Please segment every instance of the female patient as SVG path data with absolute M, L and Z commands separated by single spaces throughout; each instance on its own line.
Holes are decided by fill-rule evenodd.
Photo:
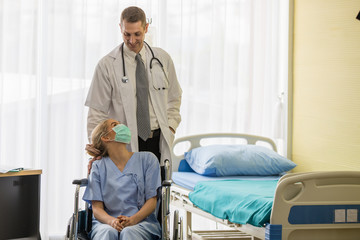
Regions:
M 89 182 L 83 197 L 85 201 L 91 202 L 94 216 L 90 235 L 91 239 L 158 239 L 161 235 L 161 229 L 155 214 L 157 203 L 158 190 L 160 186 L 160 168 L 156 156 L 149 152 L 130 152 L 126 149 L 126 145 L 130 142 L 131 137 L 130 130 L 124 125 L 113 119 L 108 119 L 99 124 L 92 132 L 92 145 L 101 152 L 102 159 L 93 163 L 89 178 Z

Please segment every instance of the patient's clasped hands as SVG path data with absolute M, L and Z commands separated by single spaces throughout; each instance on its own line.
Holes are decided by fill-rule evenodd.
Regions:
M 136 223 L 134 219 L 133 218 L 121 215 L 112 220 L 110 225 L 118 231 L 121 232 L 125 227 L 135 225 Z
M 111 222 L 111 224 L 110 225 L 115 229 L 120 232 L 121 232 L 124 227 L 121 222 L 120 219 L 116 218 L 114 218 Z

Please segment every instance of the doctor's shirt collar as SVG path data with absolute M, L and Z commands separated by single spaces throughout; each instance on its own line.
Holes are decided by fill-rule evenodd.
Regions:
M 136 53 L 130 50 L 126 45 L 127 44 L 122 45 L 124 46 L 124 56 L 126 56 L 126 57 L 131 59 L 135 62 L 136 62 L 135 57 L 136 57 Z M 142 48 L 139 53 L 140 53 L 142 59 L 146 67 L 146 46 L 145 46 L 146 44 L 144 43 Z

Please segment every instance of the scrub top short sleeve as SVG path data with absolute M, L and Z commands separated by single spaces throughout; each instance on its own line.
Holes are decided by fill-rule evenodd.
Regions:
M 150 153 L 148 155 L 148 161 L 146 161 L 147 166 L 144 167 L 145 185 L 145 201 L 155 196 L 159 196 L 158 194 L 158 190 L 161 186 L 160 167 L 158 161 L 158 160 L 154 154 Z
M 100 170 L 98 164 L 94 163 L 96 164 L 93 164 L 91 172 L 88 179 L 88 185 L 83 196 L 83 200 L 88 201 L 86 202 L 91 203 L 91 201 L 104 201 L 103 198 L 101 190 L 100 179 Z

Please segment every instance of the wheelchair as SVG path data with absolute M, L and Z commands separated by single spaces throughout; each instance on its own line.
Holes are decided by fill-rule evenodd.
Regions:
M 73 185 L 76 185 L 74 203 L 74 211 L 69 221 L 67 226 L 65 240 L 89 240 L 88 234 L 91 230 L 92 218 L 92 211 L 86 203 L 84 211 L 79 209 L 79 194 L 81 187 L 86 187 L 88 182 L 87 178 L 79 179 L 72 182 Z M 182 233 L 183 225 L 183 218 L 179 218 L 179 214 L 178 210 L 174 211 L 173 224 L 173 229 L 170 233 L 170 189 L 172 182 L 170 179 L 170 164 L 169 160 L 164 160 L 165 174 L 165 179 L 162 183 L 161 196 L 161 221 L 162 233 L 161 240 L 176 240 L 183 239 Z

